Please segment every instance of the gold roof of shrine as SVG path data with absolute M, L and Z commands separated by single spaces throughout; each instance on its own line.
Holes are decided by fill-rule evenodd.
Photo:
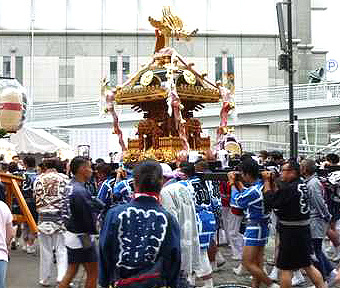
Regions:
M 194 105 L 204 103 L 218 102 L 220 97 L 218 86 L 213 82 L 206 78 L 207 74 L 198 72 L 194 68 L 194 63 L 189 63 L 174 49 L 170 47 L 170 39 L 174 38 L 178 39 L 183 38 L 187 40 L 197 33 L 197 29 L 190 32 L 184 29 L 183 21 L 178 16 L 173 14 L 170 7 L 163 7 L 162 16 L 159 20 L 149 17 L 149 22 L 155 29 L 156 38 L 155 51 L 150 62 L 140 68 L 137 72 L 130 76 L 128 80 L 120 86 L 116 87 L 115 100 L 117 104 L 127 104 L 138 105 L 138 103 L 149 102 L 164 100 L 168 97 L 168 91 L 175 88 L 181 102 L 190 102 Z
M 143 102 L 149 102 L 166 99 L 168 95 L 167 88 L 169 84 L 167 76 L 170 64 L 164 61 L 168 56 L 161 56 L 157 55 L 153 58 L 157 58 L 153 63 L 142 69 L 129 79 L 126 83 L 121 86 L 116 87 L 116 95 L 115 100 L 117 104 L 135 104 Z M 193 64 L 191 62 L 190 66 L 180 65 L 177 63 L 172 66 L 173 74 L 173 78 L 178 95 L 183 102 L 190 102 L 205 103 L 218 102 L 220 97 L 218 88 L 205 79 L 206 75 L 197 73 L 196 71 L 192 69 Z

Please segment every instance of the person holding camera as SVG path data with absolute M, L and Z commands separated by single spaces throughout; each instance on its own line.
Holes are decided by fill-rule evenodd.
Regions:
M 288 160 L 282 167 L 282 181 L 277 181 L 274 185 L 273 172 L 265 171 L 261 174 L 264 181 L 264 198 L 266 207 L 275 209 L 275 212 L 278 218 L 279 248 L 276 266 L 281 270 L 281 287 L 291 287 L 292 281 L 292 274 L 294 270 L 303 269 L 317 288 L 324 288 L 325 284 L 321 274 L 312 264 L 311 253 L 312 255 L 310 224 L 310 210 L 307 185 L 300 179 L 300 165 L 294 160 Z
M 259 166 L 256 161 L 250 158 L 246 158 L 241 162 L 240 167 L 241 172 L 232 172 L 228 173 L 228 178 L 232 186 L 232 191 L 235 195 L 235 202 L 237 206 L 243 208 L 246 214 L 247 224 L 244 236 L 244 243 L 242 259 L 243 265 L 252 275 L 252 287 L 259 287 L 261 282 L 271 287 L 280 287 L 270 279 L 264 271 L 263 266 L 264 248 L 267 242 L 269 234 L 269 230 L 268 226 L 269 216 L 266 212 L 264 207 L 262 190 L 263 186 L 263 182 L 259 178 Z

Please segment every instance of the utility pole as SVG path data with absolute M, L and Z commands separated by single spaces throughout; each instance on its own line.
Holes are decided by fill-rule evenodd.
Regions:
M 35 54 L 34 47 L 35 41 L 34 37 L 35 23 L 35 0 L 31 0 L 30 23 L 31 36 L 30 59 L 30 77 L 29 81 L 30 83 L 28 104 L 29 106 L 29 112 L 31 119 L 34 119 L 34 101 L 35 103 L 34 94 L 34 52 Z
M 287 0 L 287 19 L 288 45 L 287 49 L 288 55 L 288 68 L 289 96 L 289 116 L 290 138 L 290 158 L 297 159 L 297 149 L 296 144 L 294 140 L 295 139 L 294 134 L 294 103 L 293 80 L 293 57 L 292 34 L 292 0 Z
M 289 116 L 290 138 L 290 158 L 297 159 L 297 155 L 298 145 L 296 144 L 294 132 L 294 111 L 293 78 L 293 56 L 292 33 L 292 0 L 287 0 L 284 2 L 279 2 L 276 4 L 278 25 L 279 27 L 279 37 L 281 49 L 284 53 L 279 56 L 278 66 L 279 70 L 284 70 L 288 72 L 289 98 Z M 287 32 L 285 25 L 285 19 L 283 6 L 286 6 L 287 10 Z M 285 40 L 287 35 L 288 41 Z

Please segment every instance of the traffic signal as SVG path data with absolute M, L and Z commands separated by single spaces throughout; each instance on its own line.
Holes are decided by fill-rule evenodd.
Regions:
M 283 70 L 288 71 L 289 69 L 289 55 L 287 54 L 280 54 L 278 58 L 278 68 L 279 70 Z

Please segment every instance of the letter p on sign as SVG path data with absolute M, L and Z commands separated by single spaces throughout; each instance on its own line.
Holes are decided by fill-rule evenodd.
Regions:
M 329 72 L 335 72 L 338 68 L 338 62 L 336 60 L 332 59 L 331 59 L 327 61 L 327 65 L 326 65 L 328 73 Z

